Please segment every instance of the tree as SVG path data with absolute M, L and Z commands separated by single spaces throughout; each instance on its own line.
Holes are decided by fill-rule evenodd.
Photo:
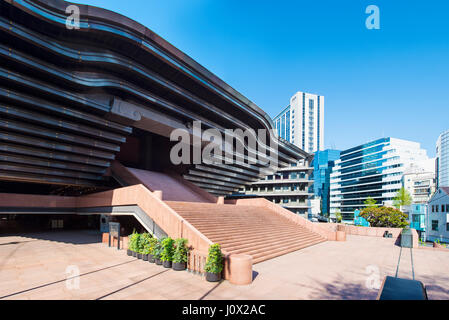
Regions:
M 370 207 L 362 210 L 360 216 L 364 218 L 369 222 L 371 227 L 383 227 L 404 228 L 408 226 L 407 215 L 402 212 L 398 209 L 393 208 L 389 207 Z
M 341 223 L 342 221 L 342 215 L 340 211 L 338 209 L 335 213 L 336 221 L 337 223 Z
M 371 197 L 369 197 L 364 201 L 364 205 L 365 204 L 367 208 L 373 208 L 378 207 L 377 203 L 375 199 Z
M 411 204 L 412 203 L 412 199 L 410 194 L 403 186 L 397 193 L 395 197 L 393 199 L 393 206 L 397 208 L 398 209 L 400 209 L 401 206 L 406 206 Z

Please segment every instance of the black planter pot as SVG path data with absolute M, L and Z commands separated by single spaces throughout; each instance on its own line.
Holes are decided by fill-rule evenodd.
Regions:
M 132 256 L 133 254 L 132 250 L 128 249 L 127 250 L 127 254 L 128 256 Z
M 132 255 L 133 257 L 137 257 L 137 252 L 133 251 L 132 250 Z
M 172 261 L 163 261 L 163 267 L 166 268 L 172 268 Z
M 173 266 L 172 264 L 173 270 L 178 271 L 182 271 L 186 269 L 186 264 L 185 262 L 177 263 L 173 262 Z
M 148 254 L 142 254 L 142 260 L 144 261 L 148 261 Z
M 155 260 L 153 255 L 149 254 L 148 257 L 148 261 L 151 263 L 155 263 Z
M 206 275 L 206 280 L 209 282 L 217 282 L 221 280 L 221 273 L 211 273 L 207 272 Z
M 138 259 L 142 259 L 142 254 L 141 253 L 137 253 L 137 257 Z
M 155 260 L 155 264 L 158 265 L 162 265 L 162 261 L 160 259 L 156 258 Z

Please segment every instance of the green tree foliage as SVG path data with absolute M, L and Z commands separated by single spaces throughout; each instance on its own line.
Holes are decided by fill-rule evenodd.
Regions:
M 403 187 L 397 192 L 397 193 L 395 197 L 393 199 L 393 205 L 398 209 L 400 209 L 401 206 L 406 206 L 411 204 L 412 202 L 412 198 L 409 192 Z
M 364 203 L 366 206 L 366 208 L 378 207 L 376 200 L 371 197 L 368 197 L 364 202 Z
M 337 223 L 341 223 L 342 221 L 342 215 L 340 211 L 341 210 L 337 210 L 335 213 L 336 221 Z
M 410 224 L 407 221 L 407 215 L 397 209 L 388 207 L 370 207 L 362 210 L 360 216 L 364 218 L 369 222 L 371 227 L 382 227 L 405 228 Z
M 176 263 L 187 263 L 187 255 L 188 251 L 187 244 L 187 239 L 181 238 L 175 240 L 175 250 L 173 256 L 173 262 Z
M 221 251 L 221 248 L 219 244 L 212 244 L 209 248 L 208 256 L 206 261 L 205 270 L 206 272 L 218 274 L 222 272 L 223 268 L 223 255 Z

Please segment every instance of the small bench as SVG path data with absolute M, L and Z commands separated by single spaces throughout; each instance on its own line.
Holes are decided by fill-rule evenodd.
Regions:
M 377 300 L 428 300 L 426 289 L 421 281 L 398 278 L 386 276 L 379 291 L 378 295 Z

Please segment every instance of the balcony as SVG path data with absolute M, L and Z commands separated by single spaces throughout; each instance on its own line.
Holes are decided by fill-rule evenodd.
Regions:
M 308 191 L 304 190 L 293 190 L 295 191 L 289 190 L 280 190 L 264 191 L 266 190 L 258 191 L 254 191 L 248 190 L 245 192 L 247 195 L 251 195 L 264 196 L 262 197 L 269 196 L 305 196 L 310 197 L 308 196 L 313 196 L 313 193 L 309 193 Z
M 271 184 L 275 184 L 298 183 L 304 183 L 313 184 L 314 181 L 308 177 L 303 177 L 305 178 L 300 178 L 290 179 L 290 178 L 271 180 L 262 180 L 253 182 L 249 185 L 263 185 L 268 184 L 273 185 Z
M 291 201 L 293 202 L 283 203 L 276 203 L 283 207 L 297 209 L 307 209 L 311 207 L 305 202 L 295 201 Z

